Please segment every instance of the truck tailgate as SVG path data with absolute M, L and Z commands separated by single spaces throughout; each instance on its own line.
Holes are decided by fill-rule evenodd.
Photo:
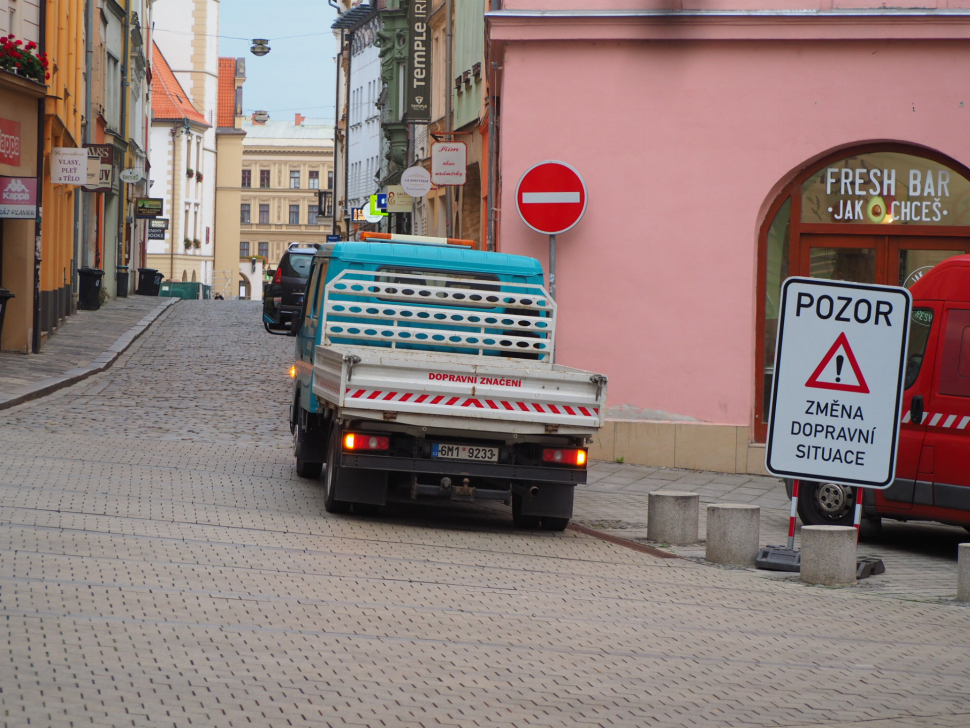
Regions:
M 351 345 L 329 345 L 316 347 L 312 389 L 316 396 L 342 408 L 373 412 L 375 420 L 386 418 L 385 412 L 449 418 L 451 426 L 471 428 L 486 421 L 560 426 L 593 432 L 602 426 L 606 389 L 605 378 L 586 371 L 524 360 L 498 357 L 484 364 L 482 357 Z

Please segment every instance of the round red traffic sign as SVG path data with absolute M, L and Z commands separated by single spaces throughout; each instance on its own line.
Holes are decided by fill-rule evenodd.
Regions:
M 567 231 L 577 224 L 585 212 L 587 201 L 587 190 L 581 175 L 570 165 L 557 161 L 546 161 L 529 168 L 519 181 L 516 191 L 516 205 L 521 218 L 529 227 L 541 233 L 553 235 Z

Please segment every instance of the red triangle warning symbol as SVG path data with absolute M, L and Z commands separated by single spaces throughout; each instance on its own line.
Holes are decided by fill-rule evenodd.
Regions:
M 806 383 L 807 387 L 862 393 L 868 394 L 870 392 L 844 332 L 841 333 Z

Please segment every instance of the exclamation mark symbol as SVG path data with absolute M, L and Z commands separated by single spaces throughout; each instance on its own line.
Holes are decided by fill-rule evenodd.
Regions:
M 835 379 L 837 383 L 841 381 L 841 371 L 843 367 L 844 359 L 843 355 L 836 355 L 836 363 L 837 375 Z

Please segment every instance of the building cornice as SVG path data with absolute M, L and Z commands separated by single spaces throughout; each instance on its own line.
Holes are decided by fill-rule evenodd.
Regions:
M 485 13 L 491 41 L 508 42 L 542 40 L 938 40 L 970 40 L 970 9 L 902 9 L 876 8 L 852 10 L 505 10 Z

